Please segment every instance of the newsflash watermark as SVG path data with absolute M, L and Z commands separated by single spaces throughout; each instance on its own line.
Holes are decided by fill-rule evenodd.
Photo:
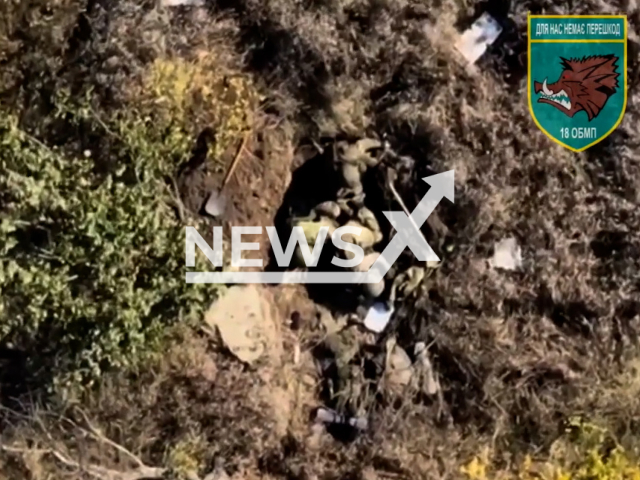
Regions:
M 245 284 L 271 284 L 292 283 L 315 284 L 348 284 L 379 283 L 407 246 L 419 261 L 436 261 L 440 260 L 419 230 L 444 197 L 454 203 L 454 170 L 449 171 L 423 178 L 431 187 L 410 215 L 402 211 L 388 211 L 383 213 L 397 232 L 376 261 L 367 272 L 347 271 L 327 272 L 307 271 L 258 272 L 254 271 L 214 272 L 186 272 L 186 283 Z M 313 249 L 309 247 L 302 227 L 294 227 L 285 250 L 274 226 L 267 226 L 266 229 L 278 267 L 289 267 L 295 250 L 298 244 L 307 267 L 316 267 L 329 231 L 328 227 L 321 227 Z M 208 259 L 215 268 L 223 267 L 222 227 L 214 227 L 213 247 L 192 227 L 186 227 L 186 267 L 195 267 L 196 245 Z M 262 234 L 262 227 L 236 226 L 232 228 L 231 250 L 233 267 L 263 267 L 263 260 L 242 258 L 242 251 L 259 250 L 259 243 L 243 243 L 242 234 Z M 365 255 L 362 247 L 341 239 L 344 234 L 359 235 L 363 229 L 353 226 L 344 226 L 336 229 L 331 236 L 331 241 L 337 249 L 348 251 L 353 254 L 349 260 L 334 256 L 331 264 L 347 269 L 357 267 L 363 260 Z

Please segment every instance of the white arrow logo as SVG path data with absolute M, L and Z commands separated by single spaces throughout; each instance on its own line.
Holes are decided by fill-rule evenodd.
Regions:
M 287 283 L 340 284 L 379 283 L 407 246 L 419 261 L 439 261 L 439 258 L 421 234 L 419 230 L 444 197 L 454 203 L 454 171 L 450 170 L 442 173 L 423 178 L 431 187 L 409 217 L 402 211 L 383 212 L 396 231 L 395 235 L 368 272 L 316 272 L 302 271 L 280 272 L 186 272 L 186 283 L 225 283 L 230 284 L 251 283 L 274 284 Z
M 440 259 L 420 233 L 419 228 L 423 225 L 444 196 L 453 203 L 454 199 L 454 170 L 446 172 L 423 178 L 431 187 L 427 194 L 423 197 L 409 217 L 403 211 L 383 212 L 397 232 L 378 259 L 366 273 L 367 277 L 366 283 L 376 283 L 381 280 L 406 247 L 409 247 L 419 261 L 439 261 Z

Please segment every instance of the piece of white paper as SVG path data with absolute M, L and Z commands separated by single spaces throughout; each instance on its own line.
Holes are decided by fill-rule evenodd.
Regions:
M 462 34 L 456 43 L 456 47 L 462 54 L 469 63 L 473 64 L 479 59 L 486 50 L 488 46 L 495 42 L 502 31 L 502 28 L 496 20 L 487 13 L 483 13 L 474 23 L 471 27 Z
M 489 261 L 490 266 L 497 269 L 509 270 L 512 271 L 520 269 L 522 266 L 522 251 L 515 238 L 508 238 L 496 243 L 494 250 L 494 256 Z
M 364 320 L 364 324 L 367 329 L 376 333 L 382 332 L 388 324 L 393 313 L 393 308 L 388 308 L 386 304 L 381 302 L 376 302 L 369 310 Z

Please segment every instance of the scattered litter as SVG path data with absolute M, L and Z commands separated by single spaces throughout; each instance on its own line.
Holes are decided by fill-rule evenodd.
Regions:
M 226 209 L 227 201 L 226 196 L 222 195 L 220 191 L 215 190 L 211 192 L 211 193 L 205 205 L 205 212 L 213 217 L 218 217 L 222 215 Z
M 394 311 L 393 306 L 389 307 L 383 302 L 376 302 L 368 311 L 363 323 L 367 329 L 376 333 L 381 333 L 386 327 L 389 322 Z
M 268 302 L 261 294 L 260 290 L 254 285 L 247 286 L 235 286 L 228 289 L 223 296 L 216 301 L 205 315 L 205 323 L 213 329 L 217 329 L 225 345 L 233 355 L 242 361 L 251 364 L 261 357 L 266 350 L 274 346 L 277 334 L 275 325 Z
M 455 45 L 469 63 L 474 64 L 484 53 L 489 46 L 494 43 L 502 31 L 502 28 L 495 19 L 485 12 L 476 20 L 472 26 L 461 35 Z
M 368 420 L 364 417 L 345 417 L 332 410 L 322 407 L 317 410 L 316 417 L 317 422 L 328 424 L 347 424 L 359 430 L 366 430 L 368 426 Z
M 493 268 L 513 271 L 522 267 L 522 258 L 521 249 L 515 238 L 511 237 L 503 240 L 497 243 L 494 248 L 494 255 L 489 261 L 489 265 Z

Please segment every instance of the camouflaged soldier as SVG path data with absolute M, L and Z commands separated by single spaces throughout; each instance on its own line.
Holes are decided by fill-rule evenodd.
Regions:
M 339 226 L 337 219 L 340 214 L 340 208 L 336 202 L 327 201 L 320 204 L 313 209 L 308 216 L 300 217 L 295 217 L 291 219 L 291 227 L 301 227 L 303 231 L 308 245 L 311 250 L 314 248 L 319 234 L 322 227 L 327 227 L 328 231 L 324 241 L 328 241 Z M 295 251 L 295 260 L 299 266 L 306 266 L 301 250 L 298 244 Z
M 344 226 L 348 226 L 358 228 L 361 230 L 359 235 L 347 233 L 342 236 L 344 240 L 359 246 L 366 252 L 371 249 L 382 240 L 383 236 L 378 222 L 373 213 L 367 207 L 361 207 L 358 211 L 355 219 L 352 219 L 346 222 Z
M 357 220 L 350 220 L 347 225 L 354 226 L 361 229 L 361 233 L 359 236 L 351 235 L 345 235 L 342 237 L 364 249 L 365 256 L 360 265 L 354 267 L 354 271 L 363 272 L 367 272 L 380 256 L 380 253 L 373 251 L 373 247 L 379 243 L 383 238 L 379 224 L 373 213 L 367 207 L 363 207 L 358 210 Z M 372 298 L 377 298 L 384 292 L 385 286 L 384 279 L 375 284 L 363 284 L 363 290 L 366 295 Z
M 337 158 L 345 186 L 341 190 L 338 195 L 341 198 L 352 197 L 354 202 L 361 205 L 364 200 L 364 193 L 361 176 L 368 168 L 374 167 L 379 163 L 379 159 L 372 155 L 373 150 L 382 148 L 382 143 L 377 140 L 365 138 L 360 140 L 353 144 L 346 142 L 339 142 L 337 145 Z
M 332 354 L 336 369 L 334 378 L 329 381 L 330 396 L 336 401 L 335 410 L 341 414 L 359 415 L 364 413 L 361 408 L 366 391 L 366 384 L 361 367 L 353 363 L 365 340 L 355 327 L 346 327 L 338 331 L 329 333 L 324 340 L 324 345 Z
M 417 290 L 422 283 L 426 275 L 426 268 L 419 266 L 412 266 L 405 271 L 399 274 L 394 278 L 391 289 L 390 298 L 391 301 L 395 301 L 399 292 L 402 297 L 407 297 Z

